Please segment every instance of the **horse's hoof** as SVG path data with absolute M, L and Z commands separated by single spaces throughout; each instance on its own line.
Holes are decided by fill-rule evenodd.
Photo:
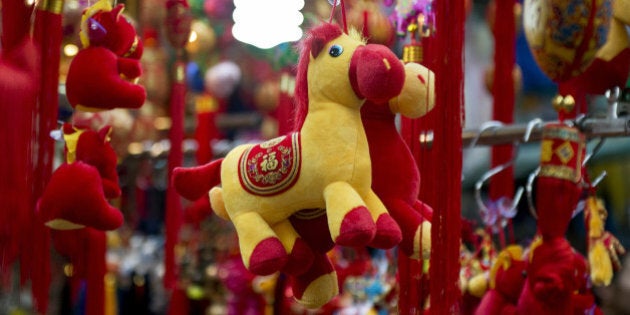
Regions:
M 417 226 L 413 235 L 408 232 L 404 235 L 399 247 L 402 252 L 411 259 L 430 259 L 431 243 L 431 223 L 427 221 L 423 221 L 420 225 Z
M 305 273 L 292 279 L 291 284 L 294 297 L 299 303 L 307 308 L 319 308 L 327 303 L 339 293 L 338 282 L 336 273 L 327 255 L 323 254 L 315 257 L 311 268 Z
M 386 213 L 381 213 L 376 222 L 376 233 L 373 240 L 371 241 L 370 246 L 375 248 L 386 249 L 392 248 L 400 243 L 402 239 L 402 233 L 400 228 L 394 219 L 390 215 Z
M 297 293 L 295 287 L 293 290 L 294 296 L 298 303 L 307 308 L 312 309 L 316 309 L 323 306 L 335 297 L 339 293 L 338 282 L 336 275 L 333 271 L 332 273 L 324 274 L 313 281 L 306 286 L 305 290 Z
M 287 262 L 288 258 L 287 254 L 281 242 L 276 238 L 270 237 L 257 244 L 252 253 L 249 260 L 249 265 L 248 269 L 253 273 L 259 275 L 269 275 L 282 269 Z
M 344 246 L 364 246 L 371 242 L 375 235 L 376 231 L 376 227 L 368 210 L 365 206 L 360 206 L 355 208 L 346 214 L 342 222 L 339 233 L 335 240 L 336 244 Z
M 284 272 L 291 275 L 299 275 L 305 273 L 311 266 L 313 264 L 314 256 L 315 255 L 312 250 L 302 238 L 298 238 L 295 242 L 291 251 L 288 256 L 288 260 L 286 264 L 283 269 Z

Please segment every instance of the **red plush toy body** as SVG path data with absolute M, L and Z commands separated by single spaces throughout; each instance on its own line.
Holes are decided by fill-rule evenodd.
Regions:
M 146 91 L 141 85 L 135 84 L 135 80 L 140 76 L 142 72 L 139 59 L 142 55 L 143 48 L 134 28 L 122 15 L 123 5 L 121 4 L 112 9 L 107 0 L 101 0 L 85 11 L 82 20 L 81 39 L 84 47 L 74 58 L 69 68 L 66 84 L 66 91 L 69 102 L 74 107 L 88 111 L 96 111 L 117 108 L 138 108 L 142 106 L 146 97 Z
M 509 246 L 499 254 L 492 267 L 490 273 L 490 290 L 486 292 L 476 310 L 474 314 L 485 315 L 490 315 L 515 314 L 518 301 L 526 279 L 526 273 L 527 263 L 523 258 L 523 252 L 520 246 Z
M 37 211 L 40 219 L 50 228 L 54 246 L 58 253 L 67 259 L 69 264 L 66 273 L 74 290 L 78 290 L 80 281 L 86 280 L 86 303 L 85 314 L 90 315 L 104 315 L 104 278 L 106 271 L 106 236 L 104 231 L 116 229 L 122 225 L 123 217 L 120 211 L 109 204 L 108 199 L 119 197 L 121 192 L 118 182 L 118 175 L 116 169 L 117 157 L 109 142 L 110 126 L 105 127 L 98 131 L 77 128 L 65 123 L 63 130 L 66 160 L 62 165 L 55 170 L 37 205 Z
M 428 258 L 430 251 L 430 221 L 432 217 L 432 208 L 418 200 L 420 185 L 420 175 L 412 154 L 397 130 L 395 122 L 396 113 L 400 113 L 408 117 L 415 118 L 424 114 L 433 108 L 433 74 L 427 69 L 417 64 L 406 64 L 405 69 L 405 81 L 403 89 L 399 95 L 388 102 L 377 103 L 367 100 L 361 110 L 361 117 L 368 142 L 371 162 L 372 178 L 372 188 L 401 229 L 403 238 L 399 246 L 404 253 L 412 258 Z M 321 303 L 313 301 L 306 302 L 307 299 L 318 299 L 313 296 L 305 298 L 304 293 L 309 284 L 319 278 L 335 272 L 326 254 L 335 245 L 329 233 L 321 233 L 326 230 L 327 218 L 324 211 L 312 210 L 304 210 L 289 218 L 295 229 L 316 254 L 314 266 L 306 274 L 294 276 L 292 283 L 294 296 L 303 303 L 315 305 Z
M 420 188 L 420 174 L 412 154 L 401 136 L 396 129 L 395 118 L 396 113 L 386 104 L 376 104 L 367 101 L 361 110 L 362 120 L 368 141 L 372 166 L 372 188 L 383 202 L 391 215 L 402 229 L 403 239 L 399 246 L 405 254 L 411 258 L 428 258 L 430 251 L 430 223 L 433 211 L 430 207 L 418 199 Z M 422 80 L 417 78 L 415 84 L 419 87 L 423 86 Z
M 51 179 L 38 203 L 37 209 L 40 219 L 48 226 L 55 229 L 65 230 L 82 228 L 86 226 L 101 230 L 110 230 L 118 228 L 122 224 L 123 218 L 119 210 L 113 207 L 108 203 L 108 199 L 118 197 L 121 193 L 118 183 L 118 176 L 116 170 L 116 155 L 109 143 L 109 137 L 110 127 L 104 127 L 98 132 L 90 130 L 80 130 L 68 125 L 64 125 L 64 136 L 66 143 L 66 161 L 53 174 Z

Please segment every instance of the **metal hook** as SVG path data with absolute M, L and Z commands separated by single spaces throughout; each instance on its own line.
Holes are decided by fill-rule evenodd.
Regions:
M 582 167 L 586 166 L 589 161 L 600 151 L 603 146 L 605 139 L 604 137 L 600 137 L 598 142 L 589 154 L 586 155 L 582 164 Z M 607 176 L 607 172 L 605 170 L 599 175 L 591 182 L 590 187 L 595 187 Z
M 595 187 L 607 176 L 607 172 L 604 170 L 598 177 L 593 180 L 591 184 L 593 186 L 591 187 Z
M 590 160 L 594 156 L 600 151 L 605 141 L 605 139 L 604 137 L 600 137 L 598 142 L 590 153 L 586 155 L 582 163 L 583 168 Z
M 527 204 L 528 204 L 528 209 L 531 215 L 538 221 L 537 211 L 534 204 L 533 195 L 533 183 L 535 179 L 540 173 L 541 168 L 539 165 L 533 172 L 529 174 L 525 188 Z M 574 210 L 572 214 L 572 218 L 581 212 L 584 208 L 583 202 L 579 202 Z M 604 171 L 596 180 L 599 182 L 606 174 Z
M 538 219 L 537 213 L 536 210 L 533 199 L 533 183 L 535 179 L 538 175 L 540 172 L 541 168 L 539 165 L 533 172 L 529 174 L 526 185 L 526 197 L 529 211 L 532 216 L 536 219 Z
M 527 202 L 529 211 L 532 216 L 536 219 L 538 219 L 537 212 L 534 202 L 533 197 L 533 183 L 535 179 L 538 175 L 541 169 L 539 165 L 528 177 L 527 182 L 525 187 L 526 197 Z M 595 156 L 601 149 L 606 139 L 602 137 L 590 153 L 584 159 L 582 166 L 585 166 L 593 156 Z M 607 174 L 604 170 L 592 183 L 592 187 L 596 187 Z M 573 212 L 573 216 L 577 215 L 582 209 L 579 205 Z
M 482 123 L 476 136 L 471 141 L 469 145 L 469 148 L 474 148 L 479 140 L 482 134 L 486 131 L 490 129 L 496 129 L 496 128 L 504 126 L 504 123 L 500 121 L 492 120 Z
M 474 196 L 477 204 L 482 214 L 486 214 L 490 212 L 489 208 L 485 204 L 481 195 L 481 190 L 484 183 L 492 177 L 510 167 L 513 165 L 516 159 L 516 153 L 511 160 L 503 164 L 497 166 L 489 170 L 481 176 L 481 177 L 475 184 L 475 194 Z M 523 192 L 523 188 L 519 187 L 516 192 L 509 207 L 505 213 L 513 213 L 517 207 L 519 202 L 522 197 Z M 518 144 L 518 142 L 514 144 L 515 148 Z
M 607 118 L 613 120 L 611 119 L 616 119 L 618 118 L 617 113 L 618 105 L 618 101 L 621 94 L 621 89 L 617 86 L 611 89 L 610 89 L 605 92 L 605 96 L 608 103 L 608 107 Z
M 540 118 L 535 118 L 528 122 L 525 133 L 524 132 L 523 140 L 524 142 L 528 142 L 530 138 L 532 132 L 535 127 L 542 126 L 544 125 L 544 121 Z

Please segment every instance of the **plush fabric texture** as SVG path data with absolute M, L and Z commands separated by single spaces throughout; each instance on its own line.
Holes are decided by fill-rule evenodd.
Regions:
M 362 74 L 357 77 L 357 84 L 362 92 L 377 87 L 385 92 L 380 94 L 370 91 L 371 95 L 389 99 L 401 90 L 404 77 L 403 66 L 390 51 L 371 47 L 361 54 L 353 54 L 356 49 L 363 46 L 362 42 L 346 34 L 327 38 L 331 34 L 341 34 L 336 25 L 324 24 L 309 33 L 309 45 L 302 47 L 309 52 L 301 54 L 307 59 L 300 59 L 303 77 L 299 84 L 308 84 L 308 104 L 301 104 L 304 113 L 308 113 L 300 130 L 302 162 L 299 179 L 287 190 L 276 195 L 264 196 L 249 193 L 242 187 L 242 179 L 237 175 L 241 157 L 250 146 L 240 146 L 231 151 L 220 164 L 222 188 L 214 187 L 210 192 L 211 206 L 220 216 L 224 213 L 235 225 L 239 239 L 239 244 L 245 267 L 255 273 L 265 274 L 282 269 L 292 256 L 287 252 L 302 248 L 299 241 L 291 240 L 298 235 L 293 231 L 280 235 L 272 228 L 300 209 L 325 208 L 328 214 L 328 227 L 334 240 L 354 245 L 367 245 L 376 233 L 378 218 L 383 215 L 388 216 L 386 209 L 371 190 L 371 179 L 369 153 L 359 113 L 363 100 L 355 94 L 350 82 L 350 68 L 351 60 L 358 58 L 356 70 L 366 65 L 380 67 L 382 76 L 373 77 Z M 398 227 L 385 220 L 384 235 L 389 235 L 391 246 L 400 241 Z M 281 139 L 273 139 L 260 145 L 262 149 L 272 146 Z M 360 220 L 348 220 L 350 213 L 356 214 Z M 327 78 L 318 80 L 312 78 Z
M 87 36 L 88 40 L 88 46 L 98 46 L 108 48 L 117 55 L 139 60 L 142 55 L 143 49 L 142 42 L 138 40 L 135 28 L 122 14 L 124 8 L 124 4 L 119 4 L 110 11 L 100 11 L 89 18 L 87 22 L 94 27 L 89 27 Z M 100 31 L 94 32 L 93 29 L 97 29 Z M 98 23 L 98 26 L 93 24 Z
M 339 293 L 338 279 L 333 266 L 326 254 L 317 256 L 313 262 L 312 267 L 305 273 L 294 278 L 291 284 L 295 299 L 301 304 L 308 308 L 319 308 L 327 303 Z
M 492 267 L 490 274 L 490 290 L 486 292 L 476 310 L 474 314 L 485 315 L 514 313 L 526 279 L 526 275 L 527 261 L 523 259 L 523 250 L 518 246 L 513 245 L 504 250 L 499 254 Z
M 119 197 L 121 193 L 119 185 L 119 179 L 116 167 L 117 165 L 117 156 L 110 144 L 110 136 L 112 128 L 108 126 L 101 128 L 98 132 L 88 131 L 82 133 L 78 140 L 76 150 L 76 159 L 97 168 L 102 179 L 104 192 L 107 199 L 111 199 Z
M 122 225 L 123 218 L 120 211 L 108 203 L 108 199 L 119 197 L 121 192 L 118 182 L 118 177 L 116 169 L 117 161 L 116 155 L 109 142 L 111 127 L 107 126 L 98 131 L 76 128 L 66 123 L 64 131 L 66 162 L 55 170 L 38 203 L 37 209 L 40 219 L 49 227 L 55 229 L 78 229 L 86 226 L 101 230 L 114 230 Z
M 574 255 L 572 248 L 564 238 L 556 238 L 552 240 L 545 241 L 533 250 L 532 257 L 527 269 L 527 274 L 528 278 L 523 292 L 520 297 L 518 305 L 518 310 L 519 314 L 572 314 L 573 310 L 573 305 L 572 296 L 574 291 L 578 289 L 577 282 L 575 278 Z
M 206 164 L 194 167 L 182 168 L 174 168 L 172 181 L 173 185 L 178 193 L 183 197 L 191 201 L 199 200 L 202 196 L 207 195 L 211 188 L 220 184 L 220 167 L 223 159 L 217 159 Z
M 79 161 L 71 164 L 62 164 L 54 173 L 38 203 L 37 210 L 40 218 L 45 224 L 54 229 L 75 229 L 89 226 L 101 230 L 112 230 L 121 226 L 123 221 L 122 213 L 108 203 L 103 190 L 103 183 L 98 171 L 94 166 Z
M 142 43 L 137 36 L 135 28 L 121 14 L 124 7 L 122 4 L 111 9 L 108 4 L 99 1 L 85 11 L 82 20 L 81 38 L 84 46 L 74 58 L 69 67 L 66 82 L 66 93 L 71 106 L 88 111 L 97 111 L 118 108 L 138 108 L 142 106 L 146 97 L 146 92 L 143 86 L 135 84 L 136 79 L 141 75 L 142 71 L 140 64 L 143 48 Z
M 395 113 L 399 112 L 407 117 L 415 118 L 425 114 L 433 108 L 434 104 L 433 84 L 434 80 L 433 73 L 419 64 L 405 64 L 405 83 L 399 95 L 382 104 L 367 100 L 361 110 L 361 115 L 369 146 L 372 170 L 372 189 L 382 201 L 393 219 L 401 229 L 403 239 L 399 246 L 405 254 L 416 259 L 422 257 L 426 259 L 430 252 L 430 221 L 432 217 L 432 208 L 417 199 L 420 183 L 420 176 L 413 157 L 396 129 L 395 122 Z M 290 217 L 291 223 L 295 229 L 316 254 L 315 263 L 327 260 L 326 253 L 336 244 L 329 233 L 324 233 L 328 219 L 323 209 L 305 209 Z M 300 293 L 295 295 L 302 305 L 307 301 L 318 301 L 325 304 L 329 301 L 317 296 L 318 292 L 314 289 L 304 290 L 312 284 L 304 281 L 313 281 L 319 276 L 327 279 L 329 271 L 319 274 L 309 271 L 310 277 L 299 277 L 291 278 L 292 286 Z M 381 244 L 373 239 L 369 246 L 381 248 L 391 247 L 386 242 Z M 358 217 L 350 219 L 356 221 L 363 217 L 349 212 L 347 219 L 354 215 Z M 377 229 L 376 239 L 381 231 L 386 229 Z M 313 308 L 316 302 L 307 302 Z M 312 288 L 318 287 L 313 284 Z
M 127 80 L 137 78 L 140 71 L 140 62 L 128 59 L 122 62 L 119 57 L 106 48 L 100 47 L 82 49 L 74 58 L 69 68 L 66 84 L 67 100 L 75 107 L 79 106 L 101 110 L 106 110 L 116 108 L 138 108 L 142 106 L 146 97 L 146 92 L 143 87 Z M 120 62 L 125 67 L 119 68 Z

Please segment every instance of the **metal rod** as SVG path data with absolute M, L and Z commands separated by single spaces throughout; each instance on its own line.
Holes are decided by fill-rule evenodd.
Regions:
M 505 144 L 511 144 L 517 141 L 522 141 L 528 129 L 528 123 L 523 124 L 518 124 L 499 126 L 492 128 L 485 129 L 480 133 L 479 129 L 464 129 L 462 133 L 462 143 L 465 148 L 473 141 L 476 141 L 476 146 L 489 146 Z M 585 119 L 577 123 L 578 127 L 588 139 L 599 137 L 617 137 L 630 136 L 630 118 L 624 117 L 615 119 L 605 118 L 593 118 Z M 560 123 L 557 121 L 544 122 L 531 129 L 531 133 L 528 141 L 539 141 L 542 137 L 542 129 L 545 125 L 553 123 Z M 421 145 L 429 147 L 433 144 L 433 137 L 420 137 L 420 141 Z

